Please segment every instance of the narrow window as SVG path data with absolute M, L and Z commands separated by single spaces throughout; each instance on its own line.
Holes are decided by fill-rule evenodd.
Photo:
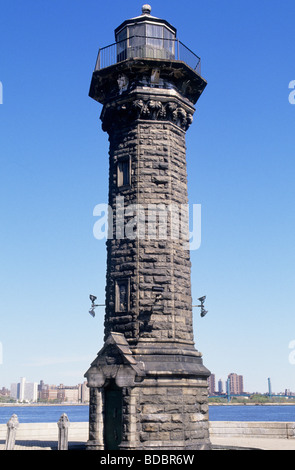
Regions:
M 123 279 L 125 280 L 120 280 L 116 281 L 116 312 L 128 312 L 129 310 L 129 280 L 127 279 Z
M 123 160 L 119 160 L 117 164 L 117 186 L 120 187 L 130 185 L 130 158 L 128 158 Z

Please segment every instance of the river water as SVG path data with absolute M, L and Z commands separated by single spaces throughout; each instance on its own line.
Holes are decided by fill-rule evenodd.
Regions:
M 212 406 L 209 406 L 209 420 L 214 421 L 278 421 L 282 422 L 295 421 L 295 405 L 234 405 Z
M 288 421 L 295 422 L 295 405 L 262 405 L 258 406 L 252 405 L 223 405 L 219 406 L 213 405 L 209 405 L 209 421 L 279 421 L 283 422 Z M 20 423 L 46 422 L 57 422 L 62 414 L 66 413 L 71 422 L 87 422 L 89 418 L 89 407 L 85 405 L 73 405 L 45 406 L 40 405 L 36 406 L 0 406 L 0 424 L 6 423 L 13 413 L 17 414 Z

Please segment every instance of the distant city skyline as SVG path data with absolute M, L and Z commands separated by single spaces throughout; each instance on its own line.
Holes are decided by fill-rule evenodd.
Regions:
M 273 391 L 295 390 L 295 342 L 293 294 L 295 281 L 294 210 L 295 189 L 294 128 L 295 113 L 294 94 L 295 73 L 294 0 L 258 2 L 251 0 L 197 2 L 188 0 L 185 7 L 175 0 L 152 0 L 152 15 L 165 19 L 177 28 L 177 37 L 201 58 L 201 73 L 208 84 L 198 103 L 193 124 L 187 133 L 188 192 L 190 205 L 200 204 L 202 211 L 201 242 L 199 249 L 191 251 L 193 304 L 205 294 L 207 316 L 201 319 L 199 309 L 193 311 L 194 340 L 207 368 L 220 378 L 235 370 L 245 378 L 244 389 L 267 392 L 267 378 L 271 377 Z M 108 202 L 108 141 L 99 121 L 100 106 L 87 96 L 98 48 L 114 43 L 114 29 L 125 20 L 140 14 L 141 4 L 134 0 L 123 5 L 117 0 L 110 3 L 91 0 L 85 2 L 15 1 L 2 0 L 1 5 L 1 62 L 0 79 L 3 101 L 0 107 L 1 132 L 0 147 L 1 172 L 0 207 L 2 218 L 0 235 L 1 257 L 0 278 L 1 282 L 0 385 L 7 387 L 23 374 L 31 383 L 43 376 L 50 383 L 80 383 L 103 343 L 104 307 L 97 308 L 95 319 L 88 312 L 90 307 L 89 294 L 96 294 L 98 304 L 105 304 L 106 262 L 105 240 L 96 239 L 92 232 L 98 217 L 93 213 L 96 206 Z
M 210 379 L 212 375 L 214 378 L 214 388 L 215 392 L 220 392 L 219 388 L 221 384 L 222 386 L 222 393 L 226 394 L 226 383 L 230 375 L 236 375 L 237 377 L 241 377 L 242 381 L 242 390 L 244 393 L 253 394 L 257 393 L 262 394 L 268 394 L 269 392 L 268 383 L 268 379 L 270 378 L 266 378 L 265 383 L 265 389 L 258 389 L 256 388 L 252 389 L 248 389 L 246 384 L 246 387 L 244 383 L 248 380 L 242 375 L 240 375 L 235 373 L 231 373 L 227 374 L 226 378 L 216 376 L 216 374 L 212 373 L 209 379 Z M 284 394 L 287 390 L 291 393 L 295 393 L 295 388 L 294 390 L 290 389 L 287 387 L 283 387 L 281 390 L 271 391 L 275 394 Z M 233 388 L 231 391 L 232 393 L 236 393 L 236 392 Z M 210 388 L 210 383 L 209 385 L 209 390 Z M 213 387 L 211 390 L 213 391 Z M 240 392 L 239 390 L 238 393 Z
M 268 381 L 269 378 L 266 378 L 266 384 L 265 389 L 260 390 L 256 389 L 251 390 L 244 386 L 245 381 L 245 377 L 234 372 L 231 372 L 226 375 L 226 378 L 222 377 L 218 377 L 213 372 L 209 378 L 209 390 L 210 388 L 210 379 L 214 377 L 214 390 L 218 393 L 219 382 L 221 382 L 223 389 L 223 393 L 226 393 L 226 383 L 229 377 L 232 376 L 240 377 L 242 381 L 242 392 L 250 394 L 256 394 L 254 393 L 265 394 L 269 394 Z M 21 376 L 19 379 L 21 384 L 22 382 L 31 384 L 37 384 L 38 388 L 40 387 L 40 384 L 51 387 L 57 387 L 71 388 L 76 387 L 82 384 L 86 384 L 85 378 L 79 382 L 75 383 L 67 384 L 63 381 L 55 383 L 48 383 L 42 379 L 38 379 L 37 381 L 28 381 L 26 377 Z M 293 390 L 287 387 L 283 387 L 281 390 L 271 391 L 275 394 L 284 394 L 287 390 L 292 393 L 295 393 L 295 388 L 293 392 Z M 16 386 L 17 382 L 14 380 L 7 386 L 0 383 L 0 392 L 2 388 L 10 390 L 12 386 Z M 232 387 L 231 392 L 234 393 L 238 393 Z
M 53 401 L 58 402 L 79 402 L 83 403 L 89 401 L 89 389 L 84 381 L 73 386 L 70 386 L 62 384 L 57 385 L 51 384 L 46 384 L 42 379 L 38 382 L 28 382 L 25 377 L 21 377 L 19 382 L 12 383 L 9 389 L 2 387 L 0 387 L 0 395 L 2 395 L 1 390 L 5 392 L 3 396 L 7 396 L 6 390 L 10 391 L 9 397 L 21 402 L 29 402 L 34 403 L 38 401 L 51 402 Z

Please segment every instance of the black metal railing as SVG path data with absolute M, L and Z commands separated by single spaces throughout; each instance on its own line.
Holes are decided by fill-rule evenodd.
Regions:
M 188 48 L 178 39 L 170 39 L 142 36 L 133 36 L 99 49 L 95 70 L 99 70 L 115 64 L 124 60 L 131 58 L 145 58 L 171 60 L 181 61 L 186 63 L 188 65 L 200 75 L 201 73 L 201 59 Z

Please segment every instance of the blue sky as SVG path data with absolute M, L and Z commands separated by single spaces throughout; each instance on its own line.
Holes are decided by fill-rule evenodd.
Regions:
M 0 369 L 0 386 L 7 386 L 24 376 L 30 381 L 72 385 L 82 381 L 84 373 L 102 345 L 103 309 L 93 318 L 88 314 L 90 293 L 97 295 L 99 302 L 104 303 L 106 255 L 105 242 L 94 239 L 92 230 L 96 219 L 92 216 L 95 205 L 107 202 L 108 164 L 108 135 L 101 130 L 99 118 L 101 106 L 88 97 L 90 81 L 99 48 L 114 42 L 114 30 L 123 20 L 140 15 L 142 3 L 133 0 L 126 3 L 72 0 L 1 0 L 0 79 L 3 86 L 3 102 L 0 106 L 0 208 L 2 221 L 0 235 L 0 312 L 1 316 L 0 337 L 3 353 Z M 190 204 L 202 204 L 202 243 L 200 249 L 191 253 L 193 301 L 206 294 L 207 317 L 200 318 L 198 310 L 194 312 L 195 344 L 204 356 L 204 364 L 219 378 L 225 379 L 231 371 L 244 375 L 245 389 L 249 391 L 267 391 L 267 378 L 271 377 L 273 391 L 295 390 L 295 365 L 289 362 L 290 342 L 295 339 L 294 316 L 294 270 L 295 260 L 294 237 L 294 138 L 295 106 L 288 101 L 290 80 L 295 80 L 294 0 L 186 1 L 184 5 L 174 0 L 153 0 L 152 15 L 166 19 L 177 28 L 179 39 L 202 58 L 202 76 L 209 82 L 197 106 L 194 121 L 187 134 L 187 155 Z

